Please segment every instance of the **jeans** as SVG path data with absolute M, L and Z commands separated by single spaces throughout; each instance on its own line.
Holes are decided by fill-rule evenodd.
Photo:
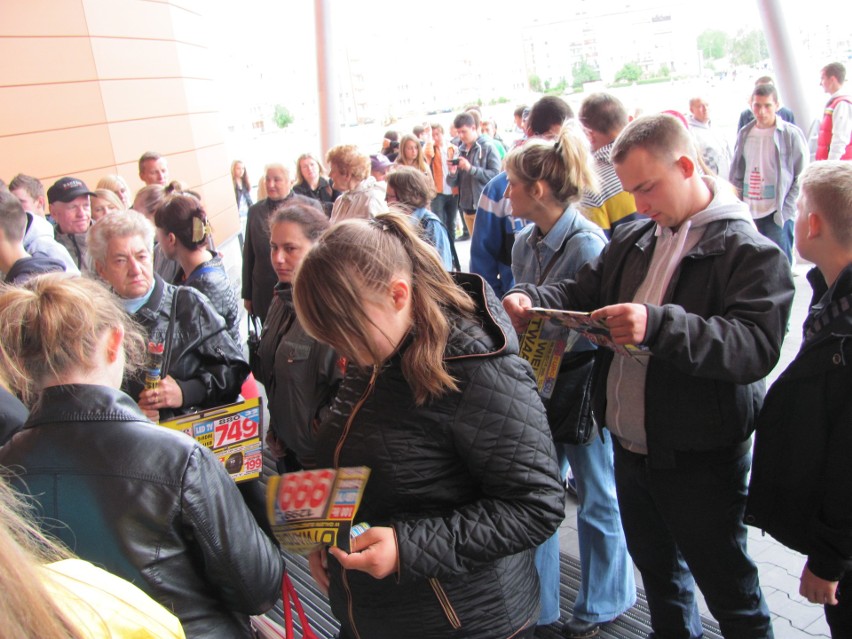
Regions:
M 455 239 L 456 223 L 458 211 L 458 196 L 451 194 L 439 194 L 432 200 L 431 207 L 432 212 L 440 219 L 447 229 L 451 242 Z
M 633 606 L 636 598 L 633 564 L 627 549 L 616 494 L 611 436 L 607 430 L 585 445 L 556 444 L 562 476 L 564 476 L 569 461 L 576 480 L 578 496 L 577 523 L 581 570 L 581 581 L 573 613 L 575 617 L 583 621 L 603 623 L 614 619 Z
M 781 248 L 790 263 L 792 264 L 792 249 L 794 241 L 793 233 L 794 227 L 794 220 L 786 220 L 782 228 L 774 221 L 775 213 L 754 220 L 756 227 L 760 233 L 772 241 Z
M 696 452 L 691 461 L 673 469 L 650 468 L 646 456 L 626 451 L 615 442 L 615 474 L 620 508 L 629 551 L 642 576 L 651 615 L 652 637 L 659 639 L 695 639 L 703 634 L 694 594 L 696 581 L 704 596 L 710 611 L 719 623 L 723 635 L 729 639 L 773 637 L 769 612 L 758 582 L 757 568 L 746 552 L 747 533 L 743 520 L 746 497 L 746 479 L 751 460 L 749 452 L 731 459 L 711 459 Z
M 540 584 L 540 602 L 541 610 L 537 625 L 548 625 L 557 621 L 560 617 L 560 569 L 559 540 L 558 531 L 536 549 L 534 558 Z

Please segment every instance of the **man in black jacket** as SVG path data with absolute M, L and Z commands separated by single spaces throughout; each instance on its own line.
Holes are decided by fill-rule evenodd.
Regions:
M 518 329 L 525 323 L 529 306 L 592 311 L 593 318 L 605 321 L 616 344 L 647 346 L 649 358 L 614 357 L 612 350 L 603 353 L 594 389 L 595 417 L 614 433 L 616 487 L 628 549 L 643 577 L 655 636 L 697 638 L 703 633 L 693 591 L 696 581 L 726 637 L 773 637 L 769 614 L 758 583 L 757 568 L 746 553 L 746 529 L 742 522 L 750 457 L 750 436 L 763 393 L 763 380 L 778 360 L 794 290 L 784 255 L 755 231 L 746 207 L 736 199 L 727 183 L 700 175 L 690 134 L 673 116 L 661 114 L 635 120 L 618 136 L 611 155 L 623 187 L 634 196 L 638 212 L 651 218 L 620 226 L 598 259 L 579 270 L 577 278 L 538 288 L 530 285 L 517 286 L 503 302 Z
M 814 294 L 811 308 L 804 325 L 804 339 L 799 353 L 770 389 L 757 426 L 754 463 L 745 522 L 761 528 L 786 545 L 808 556 L 801 575 L 799 593 L 811 602 L 822 605 L 833 637 L 852 637 L 852 464 L 852 397 L 849 392 L 852 387 L 852 163 L 844 161 L 825 161 L 812 164 L 803 174 L 795 233 L 796 247 L 801 255 L 817 265 L 808 275 Z

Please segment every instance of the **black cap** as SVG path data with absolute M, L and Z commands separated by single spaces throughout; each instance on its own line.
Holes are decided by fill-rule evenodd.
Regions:
M 65 203 L 71 202 L 78 197 L 85 195 L 96 196 L 96 194 L 90 191 L 83 181 L 73 177 L 63 177 L 54 183 L 47 191 L 48 201 L 50 205 L 58 201 Z

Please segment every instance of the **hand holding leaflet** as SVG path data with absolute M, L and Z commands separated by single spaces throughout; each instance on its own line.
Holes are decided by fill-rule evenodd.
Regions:
M 539 308 L 528 309 L 529 317 L 542 317 L 576 331 L 597 345 L 614 351 L 618 354 L 636 359 L 651 354 L 647 348 L 632 339 L 638 330 L 639 321 L 635 314 L 624 316 L 628 311 L 622 307 L 641 307 L 644 312 L 644 306 L 632 304 L 620 304 L 599 309 L 592 313 Z M 617 315 L 615 320 L 618 333 L 618 340 L 614 336 L 610 327 L 613 309 Z M 644 339 L 644 325 L 641 330 Z

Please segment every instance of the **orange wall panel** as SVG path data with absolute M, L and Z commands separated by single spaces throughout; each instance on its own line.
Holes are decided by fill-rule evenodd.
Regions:
M 0 119 L 3 135 L 17 135 L 58 129 L 93 125 L 103 123 L 105 116 L 101 93 L 97 82 L 83 82 L 67 84 L 47 84 L 26 86 L 0 87 Z
M 100 86 L 106 118 L 113 122 L 132 120 L 140 120 L 182 114 L 188 112 L 184 82 L 179 78 L 159 79 L 107 80 L 101 82 Z
M 10 137 L 0 141 L 0 176 L 10 176 L 20 172 L 29 173 L 38 177 L 73 175 L 87 171 L 100 171 L 113 165 L 114 159 L 107 126 L 102 124 L 96 126 L 65 129 Z
M 93 188 L 101 177 L 112 172 L 124 177 L 133 192 L 141 188 L 137 165 L 140 154 L 153 149 L 168 158 L 171 175 L 202 194 L 208 211 L 215 221 L 217 241 L 223 242 L 238 231 L 239 226 L 218 113 L 208 51 L 204 0 L 33 0 L 8 2 L 3 1 L 0 29 L 0 58 L 7 60 L 0 70 L 0 177 L 7 180 L 20 171 L 40 178 L 47 187 L 64 174 L 77 176 Z
M 24 1 L 4 0 L 2 8 L 2 20 L 0 20 L 0 37 L 9 35 L 36 34 L 44 36 L 67 35 L 88 35 L 88 29 L 82 1 L 78 0 L 59 2 L 55 0 L 28 0 Z
M 39 37 L 35 38 L 3 37 L 0 41 L 0 60 L 3 60 L 2 85 L 7 86 L 88 81 L 96 80 L 97 76 L 90 40 L 85 37 Z

